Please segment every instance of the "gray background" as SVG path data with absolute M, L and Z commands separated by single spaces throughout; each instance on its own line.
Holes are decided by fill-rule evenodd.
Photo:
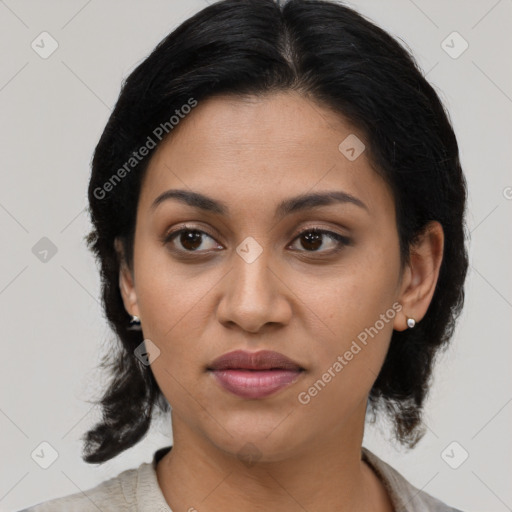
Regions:
M 204 0 L 170 1 L 0 1 L 0 36 L 2 63 L 0 68 L 1 150 L 0 219 L 1 228 L 0 307 L 2 322 L 2 344 L 0 400 L 0 511 L 15 510 L 40 501 L 83 490 L 151 458 L 154 450 L 171 442 L 168 424 L 156 424 L 149 435 L 134 448 L 98 468 L 81 462 L 79 438 L 99 417 L 87 400 L 98 394 L 105 377 L 94 368 L 114 335 L 108 329 L 99 304 L 99 280 L 96 265 L 82 238 L 91 229 L 85 209 L 91 155 L 118 95 L 121 81 L 174 26 L 205 6 Z M 385 423 L 367 429 L 365 443 L 418 487 L 465 511 L 512 511 L 512 449 L 511 322 L 511 246 L 509 221 L 512 208 L 511 146 L 512 78 L 510 65 L 512 1 L 366 0 L 348 3 L 407 44 L 448 107 L 460 145 L 462 162 L 469 184 L 470 265 L 465 308 L 450 349 L 440 358 L 425 415 L 428 433 L 415 450 L 407 452 L 389 442 Z M 44 441 L 52 445 L 59 457 L 45 470 L 30 456 Z M 58 43 L 58 49 L 45 60 L 30 47 L 33 41 L 42 46 L 40 33 L 46 30 Z M 45 236 L 57 247 L 56 255 L 39 253 Z M 470 456 L 457 470 L 448 465 L 460 463 L 464 449 Z M 465 42 L 451 33 L 456 30 L 470 46 L 459 56 Z M 43 448 L 47 461 L 51 451 Z

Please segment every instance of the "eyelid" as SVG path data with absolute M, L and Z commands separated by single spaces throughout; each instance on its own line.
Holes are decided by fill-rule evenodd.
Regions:
M 211 233 L 207 230 L 201 227 L 196 226 L 185 223 L 182 223 L 178 225 L 167 231 L 160 237 L 160 242 L 164 243 L 169 240 L 169 238 L 183 231 L 196 231 L 207 235 L 211 238 L 217 241 L 216 239 L 218 236 Z
M 319 225 L 320 224 L 315 224 L 310 226 L 306 226 L 298 231 L 295 237 L 299 236 L 305 232 L 315 231 L 326 234 L 331 234 L 346 238 L 348 240 L 350 237 L 341 233 L 334 231 L 332 227 Z

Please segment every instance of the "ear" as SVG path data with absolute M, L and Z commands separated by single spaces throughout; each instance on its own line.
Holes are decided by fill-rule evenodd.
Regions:
M 395 317 L 394 330 L 401 331 L 408 329 L 407 318 L 412 318 L 418 323 L 425 315 L 429 306 L 435 290 L 443 257 L 444 245 L 444 234 L 441 224 L 436 221 L 430 221 L 410 250 L 410 262 L 405 268 L 403 273 L 400 294 L 398 300 L 402 306 L 402 311 Z
M 119 267 L 120 267 L 119 274 L 119 285 L 125 309 L 131 315 L 139 316 L 139 311 L 137 301 L 137 297 L 135 289 L 133 272 L 127 265 L 122 244 L 120 239 L 116 238 L 114 242 L 115 249 L 118 255 Z

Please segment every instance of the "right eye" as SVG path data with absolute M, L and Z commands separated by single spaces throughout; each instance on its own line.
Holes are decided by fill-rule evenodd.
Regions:
M 204 231 L 198 229 L 185 227 L 170 233 L 164 237 L 163 242 L 165 245 L 172 244 L 171 250 L 184 253 L 207 252 L 220 246 L 215 243 L 210 246 L 205 248 L 203 244 L 205 236 L 211 240 L 215 240 L 209 234 Z

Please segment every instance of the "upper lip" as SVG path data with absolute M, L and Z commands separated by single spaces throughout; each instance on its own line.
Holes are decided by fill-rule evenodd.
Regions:
M 208 366 L 207 370 L 215 370 L 238 369 L 259 370 L 284 369 L 297 371 L 304 370 L 299 364 L 282 354 L 274 351 L 264 350 L 256 352 L 250 352 L 242 350 L 236 350 L 231 352 L 224 354 L 216 359 Z

